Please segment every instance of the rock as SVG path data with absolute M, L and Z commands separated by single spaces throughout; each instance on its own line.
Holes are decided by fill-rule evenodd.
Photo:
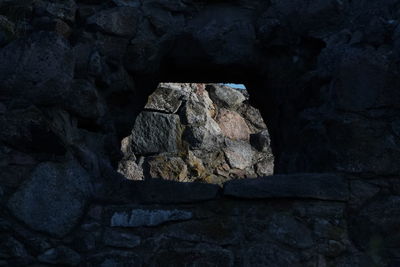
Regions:
M 87 19 L 87 24 L 97 30 L 99 30 L 108 34 L 127 37 L 133 37 L 137 31 L 137 27 L 139 16 L 138 8 L 126 7 L 117 7 L 109 9 L 104 10 L 97 13 Z
M 268 226 L 268 231 L 273 239 L 285 245 L 295 248 L 302 249 L 306 249 L 311 247 L 314 243 L 312 238 L 312 234 L 311 230 L 302 223 L 290 216 L 282 215 L 274 215 L 270 220 Z
M 141 239 L 139 236 L 129 233 L 122 232 L 114 230 L 107 229 L 104 234 L 103 239 L 104 244 L 107 246 L 117 247 L 122 248 L 133 248 L 141 244 Z
M 300 261 L 300 258 L 298 254 L 294 252 L 278 246 L 274 244 L 270 243 L 264 244 L 256 244 L 249 246 L 243 254 L 244 262 L 244 266 L 253 266 L 257 267 L 268 266 L 274 267 L 287 266 L 294 266 L 298 267 L 303 266 Z
M 63 155 L 66 151 L 62 139 L 58 136 L 41 111 L 35 107 L 31 107 L 24 109 L 9 110 L 4 114 L 0 116 L 0 123 L 2 126 L 2 131 L 0 131 L 0 139 L 3 143 L 20 151 L 28 153 L 45 153 L 57 155 Z
M 159 251 L 152 257 L 151 266 L 178 266 L 180 265 L 185 266 L 224 266 L 229 267 L 234 266 L 234 255 L 232 251 L 217 246 L 213 246 L 208 244 L 200 244 L 193 248 L 175 248 L 173 251 L 169 249 Z
M 168 157 L 160 155 L 162 156 L 151 157 L 148 159 L 148 163 L 149 173 L 150 178 L 161 178 L 166 180 L 170 180 L 182 182 L 188 182 L 188 170 L 187 166 L 183 160 L 179 157 Z
M 271 146 L 271 142 L 269 133 L 267 129 L 264 130 L 256 134 L 252 134 L 250 137 L 250 141 L 251 145 L 261 152 L 267 152 L 272 155 Z
M 183 115 L 184 113 L 184 123 L 194 125 L 204 125 L 207 121 L 207 119 L 213 118 L 216 113 L 216 108 L 214 104 L 210 98 L 207 91 L 203 89 L 196 88 L 189 92 L 189 96 L 183 108 L 184 110 Z M 201 87 L 199 88 L 203 88 L 204 84 L 193 84 Z
M 143 168 L 137 164 L 134 160 L 123 160 L 119 162 L 118 168 L 118 172 L 126 177 L 127 179 L 132 180 L 144 180 Z
M 132 201 L 140 203 L 191 203 L 205 201 L 215 199 L 218 195 L 220 187 L 216 185 L 200 183 L 182 183 L 174 181 L 168 181 L 160 179 L 149 179 L 142 182 L 124 181 L 119 188 L 117 188 L 116 192 L 111 192 L 110 200 L 125 203 L 132 203 Z M 149 195 L 148 192 L 152 192 Z
M 21 259 L 30 257 L 30 256 L 27 251 L 23 244 L 22 244 L 12 236 L 2 234 L 0 239 L 0 258 L 5 259 L 15 258 L 19 258 Z
M 167 84 L 160 84 L 154 93 L 149 96 L 145 109 L 159 111 L 169 113 L 176 113 L 181 105 L 182 103 L 182 99 L 184 94 L 183 90 L 173 88 Z
M 223 134 L 227 137 L 233 140 L 249 140 L 250 134 L 250 130 L 247 125 L 244 119 L 237 112 L 224 109 L 220 109 L 216 120 Z
M 379 250 L 374 252 L 380 257 L 384 256 L 382 253 L 385 249 L 390 247 L 398 249 L 400 246 L 400 237 L 396 231 L 396 227 L 398 227 L 400 220 L 400 209 L 399 211 L 400 196 L 395 196 L 387 195 L 383 196 L 377 197 L 368 202 L 367 205 L 363 206 L 361 210 L 353 215 L 350 221 L 350 234 L 355 243 L 360 247 L 364 249 L 375 250 Z
M 224 246 L 237 244 L 240 240 L 241 234 L 238 230 L 238 225 L 232 222 L 228 216 L 228 218 L 220 217 L 213 218 L 209 218 L 202 220 L 193 220 L 172 224 L 164 228 L 164 234 L 169 237 L 183 241 L 201 243 L 216 244 L 214 245 Z
M 178 150 L 181 133 L 179 115 L 172 115 L 153 112 L 142 112 L 136 119 L 134 127 L 132 131 L 132 146 L 135 153 L 143 155 L 165 152 L 174 152 Z
M 238 107 L 241 103 L 245 101 L 246 99 L 244 95 L 238 91 L 228 86 L 222 85 L 212 84 L 207 86 L 206 90 L 209 92 L 211 100 L 220 106 L 228 108 L 234 108 Z
M 47 233 L 54 236 L 61 237 L 65 235 L 73 229 L 80 219 L 84 212 L 88 199 L 91 195 L 92 190 L 90 178 L 84 169 L 74 162 L 63 163 L 63 164 L 47 162 L 38 165 L 31 175 L 30 179 L 25 182 L 17 192 L 13 194 L 8 203 L 8 207 L 15 216 L 33 229 Z
M 110 225 L 113 227 L 134 227 L 151 226 L 155 226 L 160 225 L 167 222 L 187 220 L 191 219 L 193 216 L 192 212 L 177 209 L 173 210 L 154 210 L 134 209 L 130 210 L 132 211 L 124 212 L 115 212 L 111 219 Z
M 50 104 L 61 104 L 69 90 L 73 75 L 74 63 L 73 53 L 67 41 L 55 33 L 45 32 L 38 32 L 24 38 L 21 38 L 11 43 L 0 51 L 0 79 L 2 82 L 0 86 L 0 94 L 3 95 L 19 97 L 31 101 L 31 103 Z
M 185 132 L 185 139 L 189 144 L 192 149 L 196 149 L 208 151 L 216 150 L 221 145 L 222 139 L 222 132 L 218 124 L 211 118 L 207 116 L 205 124 L 200 126 L 192 125 L 188 126 Z
M 143 259 L 136 254 L 128 251 L 114 250 L 109 250 L 90 255 L 85 261 L 92 266 L 124 266 L 139 267 L 143 266 Z
M 265 198 L 308 198 L 324 200 L 329 200 L 344 201 L 348 200 L 349 196 L 347 179 L 339 175 L 331 174 L 324 174 L 305 174 L 283 175 L 278 175 L 261 178 L 244 180 L 235 180 L 227 182 L 224 187 L 224 194 L 230 196 L 241 198 L 248 198 L 252 199 Z
M 247 124 L 251 130 L 252 133 L 255 133 L 267 128 L 267 126 L 260 112 L 260 110 L 250 105 L 246 104 L 242 104 L 238 109 L 237 112 L 246 120 Z
M 78 253 L 71 249 L 67 247 L 63 246 L 59 246 L 59 247 L 49 249 L 49 250 L 38 256 L 38 260 L 41 262 L 46 263 L 58 265 L 77 266 L 81 261 L 81 257 Z
M 57 0 L 55 1 L 50 1 L 52 2 L 47 1 L 39 2 L 37 7 L 35 8 L 39 9 L 43 9 L 40 11 L 47 13 L 47 14 L 69 22 L 74 22 L 75 20 L 75 15 L 77 8 L 75 1 L 71 0 Z
M 249 143 L 242 141 L 233 141 L 227 140 L 226 143 L 226 148 L 223 149 L 224 153 L 226 157 L 227 161 L 232 168 L 235 168 L 243 170 L 247 168 L 252 166 L 253 160 L 255 153 L 252 149 Z
M 104 103 L 95 87 L 91 83 L 86 80 L 74 80 L 71 86 L 70 93 L 65 97 L 66 101 L 63 102 L 63 107 L 67 110 L 76 115 L 83 118 L 90 119 L 97 119 L 105 114 L 107 109 Z
M 268 157 L 256 163 L 255 167 L 255 171 L 258 176 L 269 176 L 274 174 L 274 159 Z

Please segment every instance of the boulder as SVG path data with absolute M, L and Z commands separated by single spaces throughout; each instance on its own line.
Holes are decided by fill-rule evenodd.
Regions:
M 8 207 L 14 215 L 16 217 L 35 230 L 44 232 L 57 237 L 61 237 L 67 234 L 76 226 L 84 212 L 87 203 L 92 193 L 91 179 L 85 170 L 76 162 L 58 163 L 47 162 L 38 165 L 32 173 L 30 178 L 12 195 L 8 202 Z
M 170 114 L 165 114 L 154 112 L 142 112 L 136 119 L 132 133 L 132 150 L 137 154 L 144 155 L 165 152 L 173 152 L 178 151 L 181 133 L 181 129 L 179 117 L 178 115 Z
M 240 116 L 237 112 L 224 109 L 220 109 L 216 120 L 223 134 L 227 137 L 233 140 L 249 140 L 250 136 L 250 130 L 242 116 Z

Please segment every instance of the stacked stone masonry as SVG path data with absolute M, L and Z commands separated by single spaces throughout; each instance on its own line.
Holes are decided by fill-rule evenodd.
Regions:
M 236 1 L 168 0 L 2 0 L 0 7 L 0 266 L 344 266 L 400 266 L 400 74 L 400 0 L 311 0 L 240 0 Z M 152 153 L 175 147 L 175 140 L 150 147 L 143 146 L 138 136 L 130 136 L 137 120 L 163 120 L 162 126 L 176 133 L 185 129 L 175 128 L 179 103 L 169 102 L 157 118 L 147 112 L 159 109 L 158 101 L 143 109 L 160 82 L 210 83 L 225 82 L 244 83 L 249 91 L 251 105 L 259 110 L 268 128 L 274 160 L 274 176 L 229 181 L 221 186 L 204 183 L 184 183 L 156 179 L 130 181 L 118 172 L 120 162 L 127 162 L 125 148 L 151 149 Z M 218 118 L 227 124 L 238 117 L 228 109 Z M 230 163 L 240 169 L 245 163 L 232 157 Z M 237 109 L 237 114 L 252 116 L 252 110 Z M 202 116 L 187 116 L 187 120 L 196 123 Z M 206 120 L 211 131 L 216 124 Z M 231 105 L 221 98 L 219 105 Z M 203 134 L 192 130 L 191 137 Z M 172 166 L 180 164 L 176 157 Z M 238 135 L 225 129 L 227 134 Z

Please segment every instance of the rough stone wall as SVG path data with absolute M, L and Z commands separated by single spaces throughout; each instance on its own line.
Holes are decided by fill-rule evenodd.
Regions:
M 258 110 L 248 104 L 247 90 L 235 90 L 228 86 L 218 84 L 182 83 L 161 83 L 149 98 L 144 108 L 136 119 L 132 132 L 129 136 L 123 139 L 121 149 L 125 155 L 118 165 L 118 171 L 130 180 L 141 180 L 155 178 L 184 182 L 203 182 L 221 184 L 231 179 L 245 178 L 272 175 L 274 166 L 268 130 Z
M 204 266 L 396 266 L 400 265 L 399 208 L 400 139 L 399 120 L 399 0 L 393 0 L 311 0 L 249 1 L 95 0 L 6 0 L 0 2 L 0 138 L 0 266 L 76 265 L 89 266 L 124 264 L 130 266 Z M 138 182 L 126 181 L 116 171 L 123 154 L 120 150 L 120 142 L 133 128 L 133 122 L 160 81 L 183 82 L 244 82 L 268 125 L 275 159 L 275 173 L 288 174 L 311 172 L 320 174 L 285 175 L 228 183 L 222 191 L 213 185 L 183 184 L 161 181 Z

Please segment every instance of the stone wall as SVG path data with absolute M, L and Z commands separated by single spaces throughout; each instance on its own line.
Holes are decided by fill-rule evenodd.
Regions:
M 121 150 L 124 154 L 123 159 L 119 162 L 118 171 L 130 180 L 141 180 L 155 178 L 184 182 L 203 182 L 221 184 L 231 179 L 246 178 L 254 178 L 260 176 L 272 175 L 274 166 L 268 130 L 258 110 L 248 104 L 247 90 L 236 90 L 230 87 L 218 84 L 182 83 L 160 83 L 154 93 L 150 95 L 144 109 L 137 117 L 131 134 L 122 140 Z
M 147 0 L 6 0 L 0 2 L 0 233 L 0 266 L 47 265 L 115 266 L 116 262 L 130 266 L 288 266 L 400 266 L 399 207 L 400 190 L 399 55 L 399 0 L 324 1 L 282 0 L 195 1 Z M 143 182 L 128 181 L 117 172 L 118 164 L 124 156 L 120 148 L 121 140 L 130 134 L 135 120 L 159 82 L 226 82 L 245 83 L 253 103 L 260 111 L 269 128 L 277 176 L 228 182 L 221 190 L 218 186 L 153 180 Z

